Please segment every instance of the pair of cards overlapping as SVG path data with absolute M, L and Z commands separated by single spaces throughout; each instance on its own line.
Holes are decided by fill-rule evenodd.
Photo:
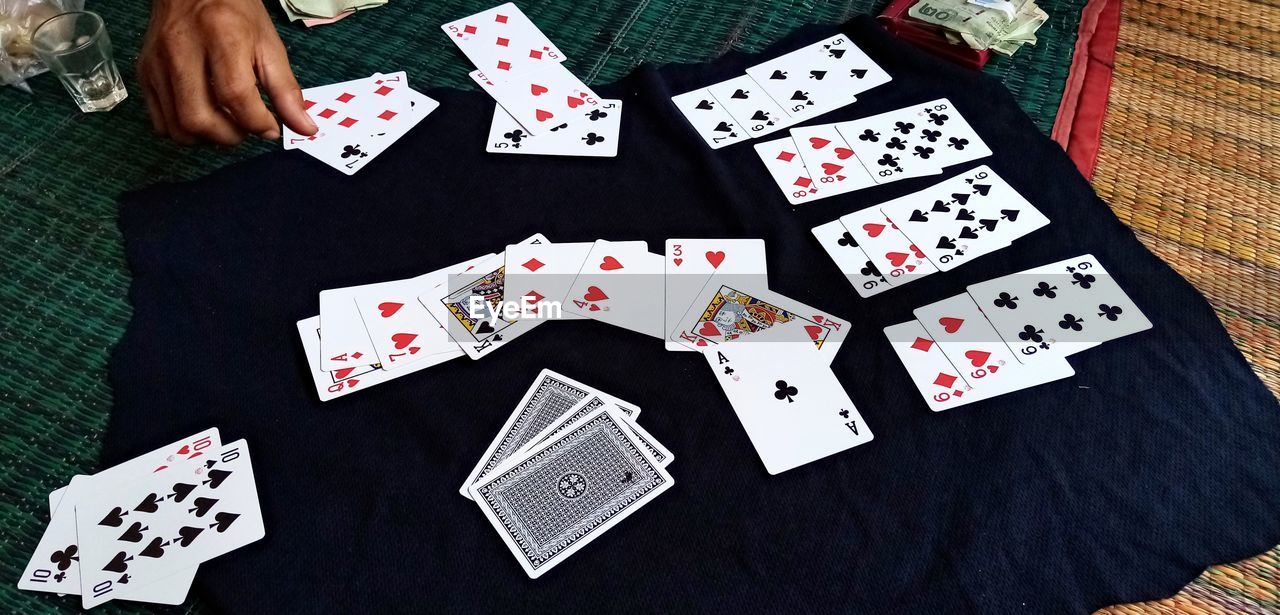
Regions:
M 992 152 L 949 100 L 944 98 L 848 122 L 792 128 L 789 136 L 757 144 L 755 150 L 790 204 L 795 205 L 905 179 L 938 174 L 946 167 L 990 156 Z
M 19 589 L 80 595 L 85 609 L 116 599 L 165 604 L 181 604 L 185 599 L 199 564 L 260 539 L 265 534 L 248 447 L 244 439 L 224 445 L 216 428 L 206 430 L 92 475 L 79 475 L 49 496 L 50 521 L 18 584 Z
M 674 460 L 671 452 L 636 422 L 641 408 L 545 368 L 527 391 L 461 486 L 460 494 L 475 501 L 531 579 L 540 576 L 644 506 L 675 483 L 666 468 Z
M 517 6 L 510 2 L 442 25 L 442 29 L 477 68 L 468 75 L 497 101 L 485 150 L 494 153 L 604 157 L 616 156 L 621 122 L 621 101 L 601 98 L 563 66 L 566 57 Z
M 744 75 L 673 97 L 672 101 L 707 144 L 714 149 L 767 135 L 855 102 L 857 95 L 891 80 L 890 76 L 845 36 L 838 35 L 747 69 Z
M 887 327 L 883 331 L 931 410 L 940 411 L 1068 377 L 1075 373 L 1066 357 L 1114 339 L 1152 328 L 1150 322 L 1093 255 L 1084 255 L 969 286 L 967 292 L 914 310 L 915 320 Z
M 347 175 L 356 173 L 407 133 L 438 106 L 438 102 L 412 89 L 405 71 L 387 74 L 377 73 L 367 78 L 304 89 L 303 94 L 305 110 L 320 130 L 310 137 L 297 134 L 286 126 L 283 130 L 284 149 L 299 149 Z
M 869 297 L 941 271 L 948 271 L 974 259 L 1011 245 L 1012 241 L 1047 225 L 1050 220 L 991 169 L 984 165 L 914 193 L 854 212 L 812 229 L 812 233 L 861 296 Z

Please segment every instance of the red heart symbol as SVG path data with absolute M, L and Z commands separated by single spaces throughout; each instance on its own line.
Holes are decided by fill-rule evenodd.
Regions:
M 705 255 L 708 262 L 716 269 L 724 260 L 726 256 L 723 251 L 707 251 Z
M 991 365 L 987 368 L 990 373 L 994 374 L 994 373 L 998 372 L 1000 366 L 996 365 Z
M 609 298 L 598 286 L 589 286 L 587 292 L 583 297 L 585 301 L 598 301 L 605 300 Z
M 538 96 L 549 91 L 548 88 L 538 84 L 530 84 L 530 91 L 533 96 Z
M 829 140 L 818 137 L 810 137 L 809 141 L 813 149 L 820 149 L 830 144 Z
M 359 384 L 360 380 L 356 379 L 350 379 L 352 380 L 347 380 L 346 383 L 348 389 L 354 388 L 355 386 Z
M 605 256 L 599 266 L 600 270 L 609 271 L 623 268 L 623 265 L 615 258 L 611 256 Z
M 902 265 L 908 257 L 908 254 L 900 252 L 890 252 L 885 255 L 894 267 L 898 267 Z
M 805 330 L 808 334 L 812 340 L 817 341 L 824 330 L 824 328 L 816 325 L 806 325 Z
M 334 378 L 340 380 L 345 378 L 356 368 L 344 368 L 334 372 Z
M 378 305 L 378 309 L 380 310 L 381 317 L 387 318 L 395 314 L 404 304 L 396 302 L 383 302 Z
M 841 147 L 838 147 L 834 150 L 838 159 L 843 160 L 848 158 L 854 155 L 854 151 L 850 149 Z
M 177 454 L 182 455 L 186 455 L 189 451 L 190 449 L 188 445 L 183 445 L 177 452 Z
M 535 117 L 539 122 L 543 122 L 555 116 L 551 112 L 540 109 L 537 109 L 535 113 Z
M 420 347 L 410 347 L 408 351 L 410 355 L 416 354 L 420 349 Z
M 867 232 L 870 237 L 874 238 L 881 234 L 885 228 L 885 224 L 867 223 L 862 226 L 863 230 Z
M 588 309 L 590 311 L 599 311 L 600 307 L 599 306 L 595 304 L 591 304 Z
M 698 334 L 709 337 L 720 335 L 720 331 L 716 325 L 709 321 L 702 324 L 698 330 Z
M 408 346 L 417 336 L 416 334 L 406 333 L 398 333 L 391 336 L 391 340 L 392 340 L 396 349 L 401 350 Z
M 976 367 L 980 367 L 986 363 L 990 356 L 990 353 L 986 351 L 976 350 L 965 351 L 965 357 L 970 360 L 971 364 Z
M 844 168 L 843 166 L 825 162 L 820 165 L 824 171 L 825 175 L 833 175 L 837 173 Z
M 962 319 L 951 317 L 941 317 L 938 322 L 942 327 L 943 325 L 945 331 L 950 334 L 955 332 L 959 329 L 963 322 Z
M 683 260 L 682 258 L 675 258 L 674 257 L 673 262 L 676 266 L 680 266 L 682 264 Z
M 567 96 L 567 103 L 570 109 L 574 109 L 581 105 L 585 102 L 582 98 L 571 96 Z
M 703 339 L 699 338 L 696 343 L 697 346 L 703 347 L 707 345 L 707 342 Z

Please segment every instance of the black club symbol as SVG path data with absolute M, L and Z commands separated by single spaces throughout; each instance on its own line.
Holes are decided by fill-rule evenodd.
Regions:
M 946 114 L 934 113 L 930 113 L 928 117 L 930 122 L 936 125 L 940 126 L 944 125 L 949 118 Z
M 915 128 L 914 124 L 907 122 L 902 122 L 900 121 L 895 123 L 893 130 L 900 133 L 905 134 L 909 134 Z
M 1093 275 L 1076 272 L 1072 274 L 1073 279 L 1072 284 L 1077 285 L 1084 289 L 1089 289 L 1096 280 L 1096 279 Z
M 587 134 L 587 136 L 581 138 L 587 142 L 585 143 L 589 146 L 605 141 L 605 137 L 597 135 L 596 133 L 592 132 Z
M 1057 287 L 1043 281 L 1038 283 L 1035 289 L 1033 289 L 1033 293 L 1037 296 L 1052 299 L 1056 298 L 1056 293 Z
M 935 142 L 941 137 L 942 133 L 938 131 L 930 129 L 924 129 L 921 134 L 922 138 L 930 142 Z
M 880 134 L 870 129 L 865 129 L 857 138 L 862 141 L 877 142 L 879 141 Z
M 517 144 L 519 143 L 528 136 L 522 129 L 517 129 L 503 134 L 504 138 L 512 142 Z
M 735 370 L 730 366 L 725 366 L 724 370 L 724 374 L 727 375 L 731 375 L 733 374 Z
M 895 136 L 885 143 L 885 147 L 893 149 L 905 150 L 906 146 L 906 142 Z
M 848 418 L 850 413 L 847 409 L 843 409 L 838 412 L 838 414 L 843 418 Z
M 837 241 L 838 245 L 846 247 L 857 247 L 856 241 L 853 237 L 849 231 L 845 231 Z
M 364 157 L 368 155 L 359 149 L 359 145 L 345 145 L 340 157 L 344 159 L 355 156 Z
M 774 396 L 778 401 L 785 400 L 789 403 L 794 403 L 794 397 L 798 395 L 797 387 L 789 385 L 785 380 L 779 380 L 775 383 L 776 391 L 774 392 Z
M 1018 297 L 1014 296 L 1007 292 L 1001 292 L 993 302 L 995 306 L 1010 309 L 1017 309 L 1017 305 Z
M 950 137 L 948 140 L 948 146 L 953 148 L 957 150 L 963 150 L 967 146 L 969 142 L 967 139 L 954 137 Z
M 55 575 L 54 575 L 53 579 L 57 582 L 62 582 L 66 577 L 66 573 L 64 572 L 60 572 Z
M 865 265 L 861 268 L 860 272 L 863 276 L 880 277 L 881 275 L 878 270 L 871 261 L 867 261 Z
M 894 168 L 897 168 L 899 159 L 895 157 L 887 153 L 877 160 L 877 163 L 882 166 L 886 166 Z
M 1063 315 L 1063 319 L 1058 323 L 1059 327 L 1065 330 L 1069 329 L 1078 332 L 1082 330 L 1083 326 L 1083 321 L 1074 315 L 1068 313 Z
M 51 563 L 55 564 L 59 571 L 66 571 L 70 566 L 72 561 L 78 561 L 78 546 L 73 544 L 68 546 L 62 550 L 55 551 L 50 557 Z
M 1100 311 L 1098 315 L 1104 317 L 1110 321 L 1114 321 L 1118 320 L 1119 316 L 1123 314 L 1123 309 L 1119 306 L 1113 306 L 1106 304 L 1101 304 L 1097 307 Z
M 596 121 L 603 118 L 608 117 L 608 113 L 598 109 L 596 109 L 591 111 L 587 118 L 591 121 Z
M 934 148 L 926 146 L 915 146 L 914 149 L 913 155 L 920 157 L 922 159 L 929 159 L 935 151 Z
M 1018 337 L 1023 341 L 1030 341 L 1038 343 L 1043 341 L 1043 330 L 1037 328 L 1033 325 L 1025 325 L 1022 332 L 1018 332 Z

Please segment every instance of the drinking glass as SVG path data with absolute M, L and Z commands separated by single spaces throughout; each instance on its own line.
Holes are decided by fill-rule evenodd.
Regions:
M 45 21 L 35 31 L 32 38 L 33 46 L 37 54 L 58 78 L 83 112 L 108 111 L 127 98 L 127 91 L 112 57 L 112 48 L 102 18 L 94 12 L 81 11 L 59 14 Z

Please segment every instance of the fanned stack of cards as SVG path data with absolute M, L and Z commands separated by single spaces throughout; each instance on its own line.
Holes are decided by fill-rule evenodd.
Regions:
M 890 81 L 891 77 L 845 36 L 838 35 L 747 69 L 746 74 L 709 86 L 674 96 L 672 101 L 707 144 L 714 149 L 766 135 L 855 102 L 858 94 Z
M 244 440 L 223 445 L 217 428 L 206 430 L 92 475 L 78 475 L 48 497 L 51 520 L 17 586 L 21 589 L 82 596 L 82 606 L 87 609 L 116 599 L 163 604 L 183 603 L 200 564 L 260 539 L 265 533 L 248 448 Z
M 968 292 L 914 310 L 917 319 L 885 328 L 886 335 L 930 409 L 940 411 L 1071 376 L 1075 372 L 1065 357 L 1111 340 L 1152 328 L 1147 318 L 1092 255 L 1085 255 L 968 286 Z
M 868 297 L 940 271 L 948 271 L 973 259 L 1011 245 L 1012 241 L 1049 224 L 1048 219 L 985 164 L 920 191 L 852 213 L 812 229 L 813 234 L 861 296 Z
M 405 71 L 387 74 L 377 73 L 367 78 L 304 89 L 303 94 L 306 111 L 320 130 L 313 136 L 298 135 L 286 126 L 283 131 L 284 149 L 299 149 L 347 175 L 353 175 L 384 151 L 438 107 L 438 102 L 412 89 Z
M 562 65 L 566 57 L 514 3 L 507 3 L 441 26 L 443 30 L 477 68 L 469 76 L 497 101 L 486 150 L 493 153 L 606 157 L 616 156 L 621 122 L 621 100 L 603 100 Z
M 770 174 L 791 204 L 795 205 L 904 179 L 937 174 L 947 167 L 989 156 L 993 153 L 948 99 L 944 98 L 848 122 L 793 128 L 788 137 L 758 144 L 754 147 Z
M 530 577 L 537 578 L 675 484 L 666 468 L 674 459 L 670 451 L 636 423 L 641 408 L 544 368 L 466 479 L 459 492 L 476 502 Z

